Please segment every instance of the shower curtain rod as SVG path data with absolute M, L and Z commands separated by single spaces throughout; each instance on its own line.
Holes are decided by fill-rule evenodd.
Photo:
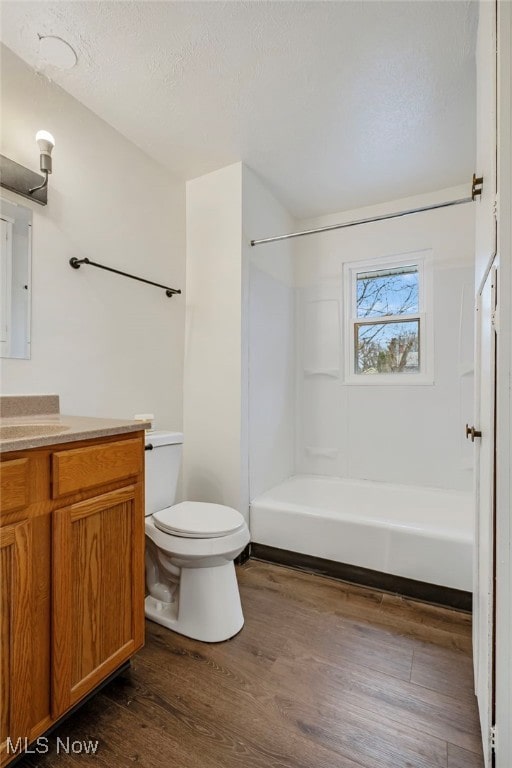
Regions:
M 471 192 L 471 196 L 441 203 L 429 205 L 403 211 L 336 224 L 281 235 L 258 239 L 251 240 L 251 246 L 255 246 L 280 241 L 349 227 L 401 217 L 417 213 L 438 209 L 450 207 L 474 201 L 476 197 L 481 195 L 483 184 L 483 177 L 477 177 L 473 173 Z

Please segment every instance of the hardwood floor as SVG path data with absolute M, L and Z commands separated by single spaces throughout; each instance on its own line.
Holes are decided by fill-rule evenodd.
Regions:
M 251 560 L 238 570 L 246 623 L 240 635 L 223 644 L 209 645 L 191 641 L 148 621 L 145 648 L 134 658 L 131 670 L 114 680 L 49 737 L 49 754 L 25 757 L 19 766 L 46 768 L 71 768 L 75 766 L 171 768 L 372 768 L 483 768 L 479 728 L 472 678 L 470 616 L 273 565 Z M 55 753 L 57 735 L 62 739 L 100 741 L 95 755 Z

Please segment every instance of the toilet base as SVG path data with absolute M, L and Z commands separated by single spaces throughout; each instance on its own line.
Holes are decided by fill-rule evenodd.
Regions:
M 223 565 L 212 567 L 193 568 L 181 567 L 179 583 L 174 602 L 164 602 L 149 595 L 145 600 L 145 614 L 147 618 L 180 634 L 205 642 L 220 642 L 235 636 L 243 628 L 244 621 L 234 564 L 232 560 Z

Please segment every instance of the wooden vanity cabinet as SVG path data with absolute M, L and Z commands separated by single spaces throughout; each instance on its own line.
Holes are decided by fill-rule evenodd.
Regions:
M 15 740 L 28 734 L 32 725 L 31 698 L 31 668 L 33 655 L 31 618 L 32 614 L 33 594 L 30 567 L 33 558 L 32 543 L 32 527 L 30 517 L 30 490 L 28 486 L 29 459 L 18 459 L 5 462 L 2 466 L 2 509 L 0 517 L 0 759 L 4 762 L 7 751 L 7 737 Z
M 19 739 L 30 741 L 46 730 L 51 723 L 50 710 L 50 607 L 51 575 L 50 571 L 51 517 L 47 502 L 49 477 L 45 460 L 41 455 L 28 452 L 3 456 L 0 472 L 0 731 L 0 764 L 6 764 L 13 756 L 10 751 Z
M 5 765 L 16 756 L 8 751 L 7 737 L 14 743 L 21 737 L 23 746 L 34 740 L 134 654 L 144 643 L 144 432 L 3 454 L 1 467 L 0 566 L 0 765 Z

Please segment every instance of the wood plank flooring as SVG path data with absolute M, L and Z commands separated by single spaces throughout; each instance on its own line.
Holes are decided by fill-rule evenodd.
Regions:
M 246 623 L 240 635 L 223 644 L 209 645 L 191 641 L 148 621 L 146 646 L 133 660 L 131 670 L 115 680 L 62 725 L 49 739 L 49 754 L 26 757 L 18 764 L 27 768 L 73 768 L 77 766 L 167 768 L 427 768 L 483 768 L 471 659 L 471 619 L 468 615 L 269 564 L 251 560 L 238 570 Z M 56 738 L 100 740 L 96 755 L 55 753 Z

